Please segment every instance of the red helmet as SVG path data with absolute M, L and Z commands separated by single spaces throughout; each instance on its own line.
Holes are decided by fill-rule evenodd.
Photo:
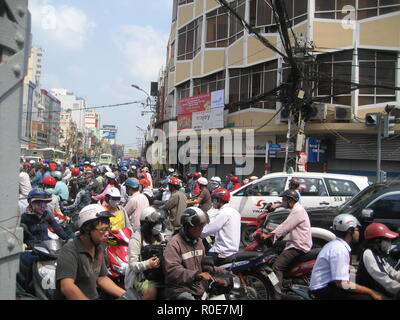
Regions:
M 200 178 L 201 177 L 201 173 L 200 172 L 196 172 L 193 174 L 193 178 L 196 179 Z
M 56 171 L 57 167 L 57 164 L 55 163 L 50 163 L 49 166 L 51 171 Z
M 72 174 L 73 176 L 77 176 L 81 173 L 80 172 L 79 168 L 73 168 L 72 170 Z
M 139 179 L 147 179 L 147 175 L 145 173 L 141 173 L 138 175 Z
M 399 234 L 390 230 L 387 226 L 381 223 L 371 223 L 365 230 L 365 239 L 368 240 L 376 238 L 384 238 L 393 239 L 398 238 Z
M 212 193 L 212 198 L 217 198 L 222 200 L 226 202 L 229 202 L 230 200 L 230 193 L 227 189 L 223 188 L 216 188 Z
M 234 183 L 238 183 L 239 182 L 239 178 L 237 176 L 233 176 L 229 179 Z
M 180 186 L 181 184 L 181 180 L 175 177 L 170 177 L 168 181 L 168 184 L 171 184 L 176 186 Z
M 43 178 L 42 183 L 47 186 L 55 186 L 57 182 L 55 178 L 51 176 L 47 176 Z

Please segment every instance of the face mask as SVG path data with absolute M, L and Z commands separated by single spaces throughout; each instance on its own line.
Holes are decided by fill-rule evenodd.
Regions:
M 44 213 L 47 208 L 47 203 L 43 202 L 39 202 L 41 203 L 33 203 L 32 207 L 33 207 L 34 212 L 40 215 L 43 215 Z
M 153 235 L 157 235 L 161 233 L 162 229 L 162 224 L 156 224 L 152 229 L 152 233 Z
M 291 208 L 289 206 L 289 202 L 285 201 L 282 201 L 282 207 L 287 209 Z
M 380 244 L 380 247 L 383 252 L 388 253 L 391 247 L 391 241 L 387 240 L 382 240 Z
M 119 200 L 109 200 L 110 207 L 111 206 L 115 208 L 117 208 L 120 202 Z

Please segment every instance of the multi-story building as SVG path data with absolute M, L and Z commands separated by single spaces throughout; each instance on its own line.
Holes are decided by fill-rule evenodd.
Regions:
M 79 132 L 83 133 L 85 128 L 85 119 L 86 105 L 86 101 L 82 98 L 75 96 L 73 92 L 71 92 L 66 89 L 52 89 L 50 92 L 59 100 L 61 101 L 61 106 L 63 111 L 72 110 L 72 118 L 74 122 L 75 122 Z
M 305 135 L 324 146 L 328 156 L 321 162 L 309 162 L 309 170 L 349 173 L 375 176 L 377 153 L 377 128 L 365 125 L 366 113 L 383 112 L 387 104 L 399 105 L 400 91 L 394 89 L 400 85 L 400 30 L 397 25 L 400 18 L 400 1 L 394 0 L 285 0 L 291 39 L 296 35 L 298 43 L 313 44 L 312 57 L 314 61 L 310 76 L 315 79 L 312 89 L 312 97 L 320 97 L 320 103 L 315 106 L 317 112 L 305 125 Z M 173 12 L 165 72 L 163 76 L 159 122 L 178 118 L 178 128 L 182 99 L 223 90 L 225 106 L 223 124 L 219 128 L 256 129 L 254 151 L 255 169 L 253 174 L 263 175 L 267 142 L 276 145 L 284 146 L 288 129 L 287 114 L 279 113 L 281 102 L 268 98 L 249 105 L 240 103 L 272 90 L 287 80 L 291 68 L 278 53 L 266 47 L 253 35 L 246 30 L 237 18 L 215 0 L 174 0 Z M 230 6 L 266 39 L 283 53 L 284 49 L 274 21 L 274 14 L 267 0 L 236 0 L 228 2 Z M 400 124 L 395 124 L 396 135 L 382 140 L 382 169 L 388 172 L 388 176 L 394 176 L 400 172 Z M 282 171 L 285 153 L 270 149 L 269 170 Z M 218 166 L 208 166 L 209 176 L 216 174 L 222 176 L 235 169 L 235 165 L 224 164 L 222 159 Z M 355 90 L 349 82 L 365 85 Z
M 24 80 L 24 81 L 27 85 L 30 81 L 31 82 L 37 85 L 40 83 L 40 80 L 42 72 L 42 60 L 44 53 L 44 49 L 40 47 L 36 46 L 32 46 L 30 53 L 30 56 L 28 62 L 28 72 Z
M 47 142 L 47 146 L 51 148 L 58 148 L 59 144 L 59 137 L 61 132 L 60 127 L 61 103 L 57 98 L 47 91 L 41 88 L 41 103 L 44 108 L 44 120 L 47 126 L 48 131 L 47 132 L 48 138 Z
M 60 117 L 60 136 L 59 143 L 60 149 L 67 153 L 67 158 L 69 159 L 71 155 L 79 149 L 79 146 L 77 140 L 77 128 L 75 123 L 72 119 L 72 112 L 62 111 Z

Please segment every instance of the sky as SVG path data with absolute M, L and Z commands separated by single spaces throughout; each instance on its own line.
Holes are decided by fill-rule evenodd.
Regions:
M 32 17 L 32 45 L 41 47 L 46 51 L 42 60 L 42 73 L 41 84 L 44 89 L 63 88 L 86 100 L 88 108 L 140 100 L 145 100 L 147 95 L 131 87 L 133 83 L 150 93 L 150 81 L 158 81 L 160 72 L 166 61 L 166 51 L 172 16 L 172 0 L 29 0 L 29 7 Z M 142 106 L 138 105 L 123 106 L 96 110 L 101 114 L 101 124 L 116 125 L 118 128 L 117 143 L 126 145 L 125 150 L 135 147 L 137 136 L 144 136 L 136 126 L 146 129 L 151 115 L 141 116 Z

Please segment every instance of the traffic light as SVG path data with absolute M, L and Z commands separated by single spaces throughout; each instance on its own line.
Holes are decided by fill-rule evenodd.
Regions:
M 380 114 L 378 113 L 367 113 L 365 117 L 365 124 L 368 126 L 377 126 L 378 124 Z
M 384 132 L 383 136 L 385 137 L 389 137 L 395 134 L 394 128 L 395 124 L 395 116 L 389 115 L 391 114 L 388 114 L 384 115 Z
M 386 182 L 387 180 L 387 172 L 386 172 L 382 170 L 380 172 L 380 182 Z

